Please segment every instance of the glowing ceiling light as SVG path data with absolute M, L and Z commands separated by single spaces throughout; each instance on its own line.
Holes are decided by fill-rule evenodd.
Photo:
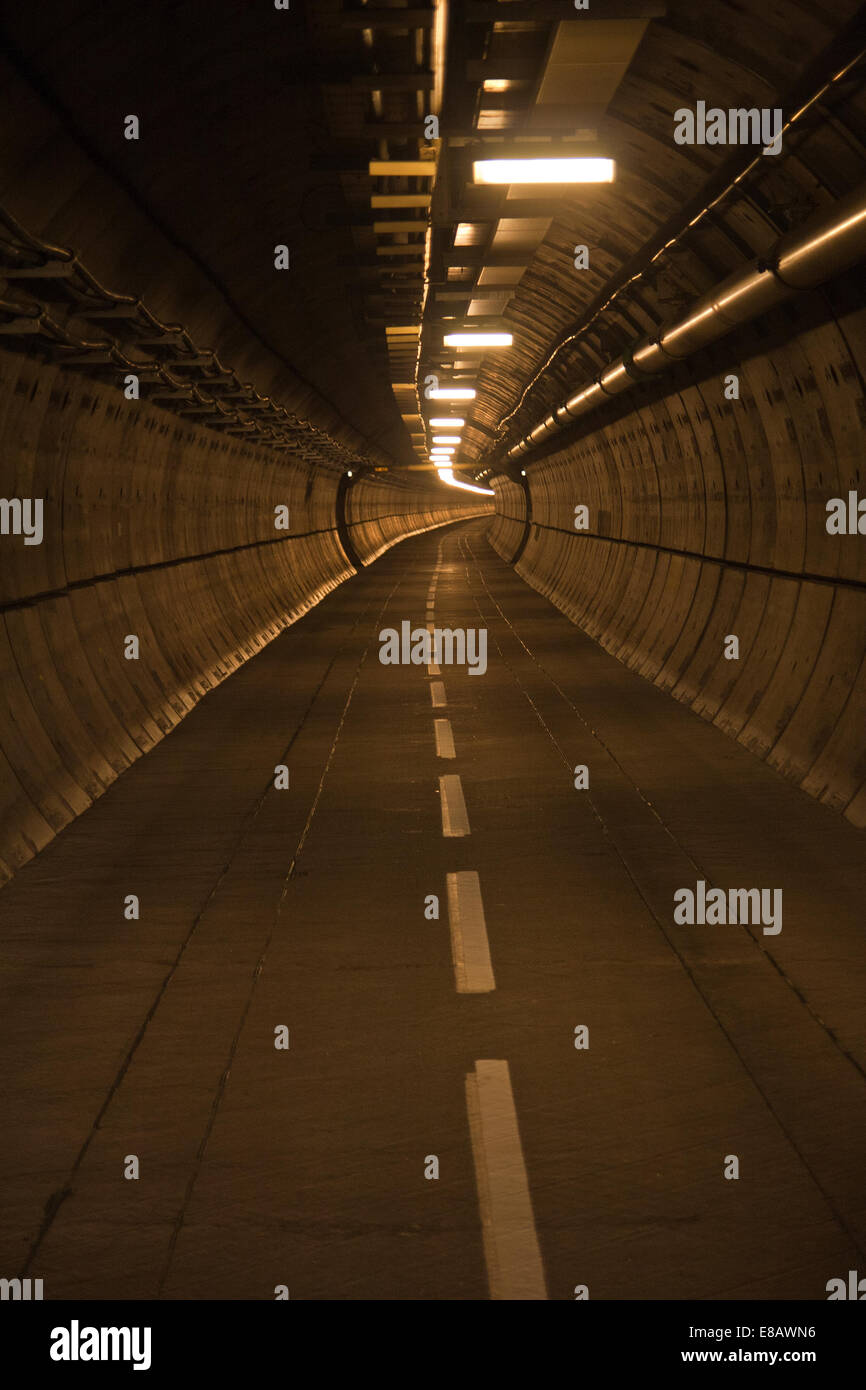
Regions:
M 473 162 L 473 176 L 476 184 L 565 184 L 612 182 L 615 175 L 615 165 L 612 159 L 604 157 L 580 156 L 553 158 L 506 158 L 482 160 Z
M 491 496 L 495 495 L 494 490 L 475 486 L 456 479 L 451 468 L 439 468 L 437 471 L 439 478 L 444 482 L 452 486 L 473 492 Z
M 432 441 L 434 445 L 453 445 L 460 444 L 461 440 L 460 436 L 454 435 L 434 435 Z
M 467 388 L 449 387 L 445 386 L 431 390 L 427 394 L 430 399 L 457 400 L 468 400 L 475 399 L 477 391 L 473 388 Z
M 510 333 L 502 332 L 477 332 L 462 331 L 454 333 L 447 333 L 444 337 L 444 345 L 449 346 L 464 347 L 468 348 L 477 347 L 504 347 L 511 346 L 513 342 L 513 337 Z
M 447 459 L 455 453 L 455 448 L 437 448 L 429 450 L 429 457 L 432 459 L 439 459 L 437 458 Z
M 493 79 L 489 78 L 483 80 L 483 91 L 490 93 L 501 93 L 510 90 L 515 83 L 507 79 Z
M 429 420 L 429 424 L 434 427 L 448 427 L 459 428 L 465 426 L 465 419 L 461 417 L 434 417 Z

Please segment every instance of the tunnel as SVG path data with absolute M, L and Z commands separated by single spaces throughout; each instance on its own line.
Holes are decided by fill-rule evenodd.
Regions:
M 0 1287 L 3 1301 L 144 1309 L 201 1303 L 544 1301 L 690 1307 L 687 1321 L 790 1303 L 789 1324 L 816 1316 L 804 1305 L 866 1298 L 866 852 L 866 296 L 866 24 L 854 0 L 277 0 L 0 2 L 0 901 L 2 1101 Z

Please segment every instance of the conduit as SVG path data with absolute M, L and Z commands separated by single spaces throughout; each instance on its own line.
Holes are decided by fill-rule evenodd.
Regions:
M 851 194 L 807 221 L 800 229 L 779 239 L 769 256 L 756 258 L 695 302 L 685 315 L 653 338 L 642 338 L 604 369 L 593 381 L 579 390 L 508 451 L 508 459 L 519 457 L 600 405 L 605 399 L 627 392 L 637 383 L 660 373 L 786 300 L 797 292 L 812 289 L 858 262 L 866 253 L 866 185 L 862 185 Z

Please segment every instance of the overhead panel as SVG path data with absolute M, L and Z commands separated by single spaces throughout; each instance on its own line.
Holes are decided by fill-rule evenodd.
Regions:
M 483 315 L 488 316 L 492 315 L 499 316 L 503 314 L 511 295 L 511 290 L 490 294 L 480 298 L 475 298 L 471 301 L 467 312 L 469 316 Z
M 603 114 L 622 80 L 646 29 L 648 21 L 644 19 L 628 20 L 568 20 L 558 25 L 529 123 L 530 128 L 573 125 L 575 108 L 597 110 L 599 116 Z
M 481 245 L 485 242 L 489 228 L 487 223 L 480 223 L 460 222 L 457 227 L 454 239 L 454 246 L 458 248 Z
M 507 252 L 534 252 L 546 235 L 552 220 L 551 216 L 536 218 L 500 218 L 489 249 L 494 253 Z
M 481 271 L 477 283 L 477 288 L 485 288 L 499 286 L 508 286 L 514 288 L 519 282 L 525 271 L 525 266 L 485 266 Z

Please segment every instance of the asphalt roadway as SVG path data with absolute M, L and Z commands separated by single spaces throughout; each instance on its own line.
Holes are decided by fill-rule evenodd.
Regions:
M 0 892 L 2 1116 L 0 1275 L 42 1278 L 45 1299 L 257 1299 L 382 1300 L 599 1299 L 826 1299 L 826 1281 L 866 1267 L 866 1031 L 864 1027 L 866 861 L 862 833 L 599 648 L 495 555 L 478 520 L 408 540 L 338 589 L 213 692 Z M 487 631 L 487 671 L 381 663 L 379 632 L 402 623 Z M 673 893 L 696 884 L 783 890 L 783 930 L 771 936 L 759 924 L 676 925 Z M 129 894 L 139 898 L 139 918 L 124 916 Z M 589 787 L 575 787 L 575 767 L 587 767 Z

